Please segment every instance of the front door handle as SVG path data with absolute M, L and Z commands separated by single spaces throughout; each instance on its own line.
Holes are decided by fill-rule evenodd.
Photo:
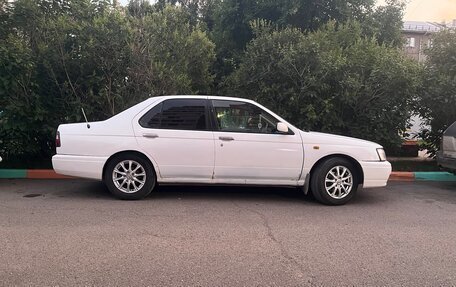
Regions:
M 158 138 L 158 135 L 154 133 L 145 133 L 144 132 L 143 137 L 150 138 Z
M 233 137 L 221 136 L 218 138 L 223 141 L 232 141 L 235 139 Z

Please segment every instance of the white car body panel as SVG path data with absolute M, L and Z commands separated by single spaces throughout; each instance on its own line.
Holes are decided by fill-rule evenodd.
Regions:
M 391 172 L 391 166 L 389 162 L 382 162 L 378 160 L 376 149 L 382 147 L 375 143 L 359 139 L 342 136 L 328 134 L 315 132 L 301 132 L 305 156 L 303 174 L 309 174 L 312 168 L 320 159 L 337 154 L 347 156 L 357 160 L 363 170 L 364 176 L 364 180 L 363 187 L 378 187 L 385 186 Z
M 100 180 L 102 180 L 102 174 L 103 168 L 108 158 L 108 157 L 91 156 L 69 155 L 55 155 L 52 159 L 53 167 L 56 172 L 60 174 L 79 177 Z
M 158 169 L 159 177 L 164 178 L 197 179 L 210 180 L 213 174 L 214 158 L 214 140 L 212 132 L 198 131 L 162 130 L 158 129 L 146 129 L 141 127 L 137 129 L 138 135 L 136 139 L 138 147 L 157 163 L 159 170 Z M 142 136 L 143 133 L 153 133 L 157 135 L 156 139 Z
M 214 178 L 221 181 L 241 179 L 241 183 L 246 183 L 255 182 L 260 179 L 267 179 L 287 185 L 296 185 L 301 175 L 303 154 L 301 139 L 299 134 L 291 135 L 281 135 L 235 133 L 219 132 L 214 132 L 215 144 L 215 161 Z M 220 137 L 232 137 L 234 141 L 226 141 L 220 140 Z
M 382 147 L 378 144 L 358 139 L 321 133 L 301 131 L 271 111 L 255 102 L 246 99 L 205 96 L 162 96 L 148 99 L 104 121 L 90 123 L 89 129 L 86 123 L 66 124 L 60 125 L 58 129 L 61 140 L 61 147 L 57 147 L 57 153 L 52 160 L 55 171 L 61 174 L 102 180 L 103 168 L 109 158 L 114 154 L 125 151 L 134 151 L 144 154 L 151 162 L 156 172 L 158 182 L 171 183 L 253 184 L 258 185 L 303 186 L 308 175 L 318 161 L 328 156 L 341 155 L 354 159 L 362 169 L 364 176 L 363 187 L 374 187 L 386 185 L 392 166 L 386 161 L 380 161 L 376 149 Z M 263 134 L 211 131 L 192 131 L 144 128 L 139 125 L 138 120 L 153 107 L 165 99 L 190 98 L 242 101 L 256 105 L 287 125 L 294 135 L 276 134 Z M 234 141 L 221 141 L 220 136 L 231 136 Z M 158 137 L 144 137 L 151 134 Z
M 143 128 L 138 124 L 133 124 L 133 128 L 137 143 L 139 149 L 145 153 L 148 157 L 153 159 L 157 166 L 156 170 L 159 181 L 167 181 L 179 180 L 179 182 L 210 182 L 213 176 L 214 160 L 214 139 L 212 131 L 197 131 Z M 166 97 L 159 97 L 156 102 L 149 105 L 147 109 L 137 114 L 133 119 L 132 123 L 138 123 L 140 118 L 153 107 L 158 104 L 167 99 Z M 195 99 L 207 99 L 207 96 L 194 96 Z M 173 98 L 187 98 L 189 97 L 177 96 Z M 155 137 L 147 137 L 147 135 L 152 135 Z

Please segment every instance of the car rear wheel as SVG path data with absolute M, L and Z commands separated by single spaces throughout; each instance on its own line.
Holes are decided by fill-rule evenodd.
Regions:
M 149 195 L 155 186 L 156 182 L 156 177 L 152 166 L 145 158 L 139 155 L 131 153 L 126 153 L 113 157 L 107 164 L 104 175 L 104 182 L 112 194 L 118 198 L 123 199 L 134 200 L 141 199 Z
M 343 158 L 330 158 L 317 166 L 311 177 L 311 188 L 313 196 L 320 202 L 329 205 L 341 205 L 346 203 L 352 199 L 356 194 L 359 181 L 359 178 L 356 167 L 348 160 Z

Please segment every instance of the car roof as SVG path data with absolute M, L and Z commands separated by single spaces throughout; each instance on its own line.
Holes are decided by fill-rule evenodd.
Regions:
M 231 100 L 247 102 L 255 103 L 255 102 L 249 99 L 244 98 L 230 97 L 224 96 L 204 95 L 164 95 L 166 96 L 151 97 L 154 99 L 176 99 L 183 98 L 183 99 L 187 98 L 192 99 L 190 98 L 199 99 L 208 99 L 227 100 Z

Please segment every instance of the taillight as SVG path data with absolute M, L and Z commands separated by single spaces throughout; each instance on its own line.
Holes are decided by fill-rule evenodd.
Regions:
M 61 132 L 57 131 L 55 141 L 55 145 L 56 147 L 60 147 L 61 146 L 60 133 Z

